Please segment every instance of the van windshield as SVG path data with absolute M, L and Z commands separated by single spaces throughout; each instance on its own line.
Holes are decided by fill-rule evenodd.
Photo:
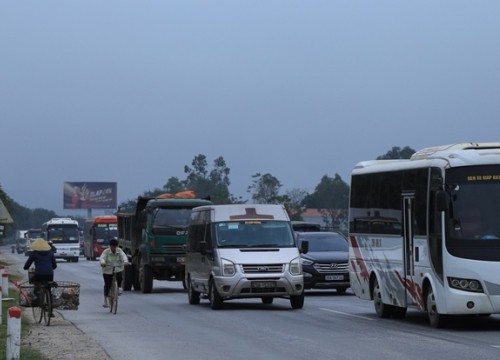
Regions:
M 283 221 L 253 220 L 240 220 L 242 221 L 221 222 L 215 224 L 215 243 L 218 248 L 231 247 L 237 248 L 244 247 L 295 247 L 295 243 L 289 222 Z

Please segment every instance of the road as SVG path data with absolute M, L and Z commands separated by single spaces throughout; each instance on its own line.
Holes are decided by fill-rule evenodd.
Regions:
M 75 281 L 81 284 L 80 305 L 78 311 L 63 311 L 64 317 L 98 341 L 113 359 L 202 359 L 239 360 L 258 359 L 262 360 L 345 359 L 425 359 L 438 358 L 442 360 L 471 359 L 500 359 L 500 315 L 495 315 L 485 318 L 462 319 L 446 329 L 433 329 L 428 324 L 426 315 L 410 309 L 405 319 L 397 320 L 376 318 L 372 302 L 361 300 L 350 293 L 338 295 L 333 291 L 307 291 L 304 309 L 292 310 L 288 300 L 278 299 L 271 305 L 264 305 L 258 300 L 233 300 L 225 302 L 223 310 L 211 310 L 207 300 L 202 300 L 200 305 L 189 305 L 186 292 L 178 282 L 155 282 L 152 295 L 126 291 L 121 295 L 117 314 L 113 315 L 102 307 L 102 292 L 103 282 L 98 262 L 81 259 L 78 263 L 57 262 L 56 281 Z M 16 255 L 12 258 L 18 259 L 20 266 L 26 259 L 23 255 Z

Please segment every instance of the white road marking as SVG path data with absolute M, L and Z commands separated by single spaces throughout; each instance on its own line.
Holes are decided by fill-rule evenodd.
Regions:
M 372 321 L 377 319 L 361 316 L 355 315 L 339 311 L 337 311 L 330 309 L 324 308 L 320 308 L 320 309 L 325 311 L 339 314 L 352 317 L 358 318 L 366 320 L 369 320 Z

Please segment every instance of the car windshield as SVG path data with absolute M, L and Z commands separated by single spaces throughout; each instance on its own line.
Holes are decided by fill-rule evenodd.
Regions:
M 345 238 L 339 234 L 335 233 L 323 233 L 308 233 L 300 234 L 298 238 L 300 244 L 304 240 L 309 241 L 309 252 L 337 251 L 348 251 L 348 244 Z
M 244 220 L 242 221 L 221 222 L 216 224 L 216 237 L 218 247 L 295 247 L 294 240 L 289 222 L 284 221 L 264 220 Z

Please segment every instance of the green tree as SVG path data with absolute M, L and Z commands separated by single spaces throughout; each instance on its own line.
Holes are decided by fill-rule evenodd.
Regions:
M 272 175 L 268 173 L 262 175 L 261 173 L 257 173 L 251 177 L 253 177 L 252 184 L 247 188 L 247 192 L 252 194 L 251 196 L 255 203 L 266 204 L 283 204 L 288 200 L 286 196 L 278 194 L 282 186 L 281 182 L 277 178 Z
M 163 186 L 164 192 L 175 194 L 175 193 L 187 190 L 184 181 L 179 180 L 179 178 L 175 177 L 170 177 L 167 181 L 167 183 Z
M 185 166 L 183 171 L 188 175 L 184 183 L 187 189 L 193 190 L 199 197 L 210 197 L 213 203 L 218 204 L 227 204 L 235 201 L 234 197 L 230 194 L 229 189 L 230 181 L 229 179 L 230 169 L 226 164 L 222 156 L 219 157 L 214 160 L 213 169 L 209 171 L 206 155 L 200 154 L 195 156 L 191 164 L 193 167 Z
M 335 174 L 334 178 L 324 175 L 312 194 L 308 195 L 304 198 L 303 204 L 308 208 L 320 209 L 327 227 L 337 228 L 343 223 L 345 223 L 347 216 L 347 210 L 349 202 L 349 185 L 343 181 L 339 174 Z
M 306 191 L 302 189 L 295 188 L 286 192 L 285 195 L 286 198 L 285 207 L 286 208 L 291 220 L 302 221 L 303 219 L 301 215 L 306 209 L 304 205 L 303 206 L 303 201 L 307 195 L 308 195 Z
M 399 147 L 395 146 L 385 154 L 377 157 L 376 159 L 378 160 L 397 159 L 409 159 L 416 151 L 408 146 L 406 146 L 402 149 Z

